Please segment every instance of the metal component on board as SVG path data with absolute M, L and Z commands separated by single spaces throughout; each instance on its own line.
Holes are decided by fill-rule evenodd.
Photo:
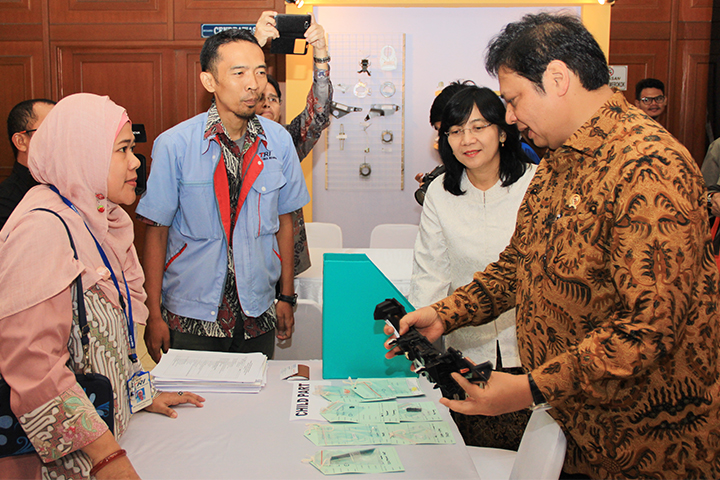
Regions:
M 359 112 L 363 109 L 359 107 L 350 106 L 333 101 L 331 104 L 331 114 L 337 118 L 341 118 L 346 115 L 353 112 Z
M 357 72 L 358 73 L 367 73 L 369 77 L 370 75 L 371 77 L 371 73 L 368 69 L 368 68 L 371 64 L 371 63 L 368 58 L 363 58 L 359 63 L 362 69 Z
M 335 137 L 339 140 L 339 147 L 341 151 L 344 150 L 344 145 L 346 138 L 347 140 L 347 135 L 344 131 L 344 125 L 340 124 L 339 130 L 339 134 Z
M 381 70 L 386 71 L 391 71 L 397 69 L 397 59 L 396 52 L 393 46 L 389 45 L 385 45 L 381 50 L 380 59 Z
M 369 86 L 364 82 L 360 81 L 354 86 L 353 93 L 357 98 L 363 98 L 367 96 L 371 95 L 371 90 Z
M 369 177 L 371 174 L 372 170 L 370 164 L 366 162 L 363 162 L 359 167 L 359 173 L 361 177 Z
M 365 118 L 366 121 L 376 116 L 389 116 L 393 114 L 400 109 L 400 105 L 390 104 L 372 104 L 369 112 Z
M 391 82 L 389 81 L 385 81 L 380 88 L 380 92 L 383 97 L 387 98 L 391 97 L 396 93 L 396 89 L 395 85 Z

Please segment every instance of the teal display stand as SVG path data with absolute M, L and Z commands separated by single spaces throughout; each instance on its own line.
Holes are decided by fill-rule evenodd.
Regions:
M 372 262 L 365 254 L 326 253 L 323 257 L 324 264 L 323 281 L 323 379 L 407 377 L 417 376 L 410 369 L 411 364 L 403 355 L 386 360 L 384 342 L 387 337 L 383 332 L 384 322 L 374 320 L 374 312 L 376 305 L 389 298 L 396 298 L 405 308 L 407 312 L 415 310 L 411 304 Z

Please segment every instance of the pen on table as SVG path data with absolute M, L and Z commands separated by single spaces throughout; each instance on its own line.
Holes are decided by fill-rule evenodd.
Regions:
M 351 457 L 357 455 L 364 455 L 369 454 L 374 452 L 375 448 L 371 448 L 367 449 L 359 450 L 356 451 L 344 453 L 345 454 L 334 455 L 330 457 L 330 460 L 334 460 L 338 459 Z

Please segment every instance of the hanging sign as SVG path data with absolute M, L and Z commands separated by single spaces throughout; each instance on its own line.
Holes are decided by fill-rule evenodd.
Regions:
M 627 91 L 627 79 L 628 67 L 627 65 L 621 66 L 614 65 L 609 67 L 610 79 L 609 87 L 614 87 L 622 91 Z
M 250 30 L 251 33 L 254 33 L 255 28 L 255 24 L 201 24 L 201 38 L 207 38 L 222 31 L 230 29 L 243 29 Z

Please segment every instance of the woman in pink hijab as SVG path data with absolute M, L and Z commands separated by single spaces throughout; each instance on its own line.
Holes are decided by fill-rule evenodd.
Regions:
M 136 170 L 140 163 L 131 150 L 135 144 L 127 112 L 106 97 L 89 94 L 68 95 L 55 106 L 34 135 L 29 154 L 29 171 L 42 184 L 29 191 L 0 232 L 0 373 L 11 389 L 11 407 L 37 453 L 0 459 L 0 478 L 61 478 L 74 479 L 97 478 L 139 478 L 116 439 L 126 430 L 131 414 L 127 382 L 140 368 L 134 350 L 134 322 L 144 324 L 147 316 L 143 286 L 144 278 L 134 245 L 132 220 L 119 204 L 131 205 L 135 200 Z M 89 356 L 93 371 L 110 378 L 114 399 L 114 436 L 77 382 L 75 372 L 82 372 Z M 153 390 L 153 401 L 145 410 L 177 416 L 171 406 L 188 402 L 201 407 L 204 399 L 189 392 L 159 393 Z M 81 273 L 89 336 L 89 351 L 83 355 L 74 280 Z M 55 215 L 37 208 L 50 209 L 67 223 L 79 257 L 75 260 L 65 227 Z

